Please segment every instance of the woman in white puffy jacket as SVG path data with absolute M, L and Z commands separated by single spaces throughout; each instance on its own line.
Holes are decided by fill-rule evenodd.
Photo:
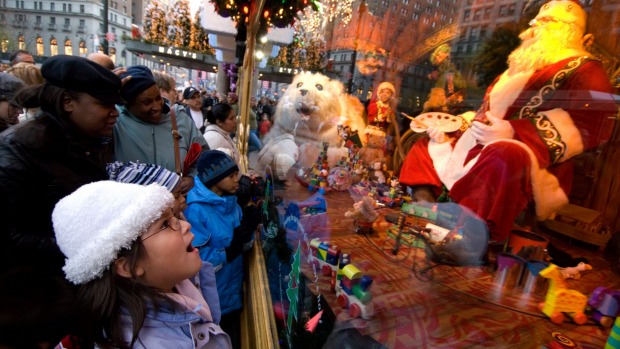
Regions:
M 235 142 L 230 135 L 236 132 L 238 122 L 235 110 L 228 104 L 218 103 L 213 106 L 207 113 L 207 120 L 209 123 L 205 130 L 204 137 L 208 144 L 210 149 L 215 150 L 219 150 L 231 156 L 238 165 L 241 157 Z

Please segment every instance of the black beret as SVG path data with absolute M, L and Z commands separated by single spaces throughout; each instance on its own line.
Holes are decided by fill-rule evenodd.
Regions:
M 120 94 L 121 86 L 121 79 L 111 71 L 94 62 L 90 61 L 83 57 L 63 55 L 58 55 L 47 59 L 43 64 L 41 68 L 41 73 L 47 84 L 73 91 L 86 93 L 103 102 L 115 104 L 125 104 Z
M 126 77 L 131 75 L 131 77 L 123 86 L 121 90 L 121 95 L 127 102 L 131 102 L 138 95 L 150 87 L 156 84 L 154 77 L 152 73 L 148 67 L 140 65 L 132 66 L 127 68 L 126 72 L 120 75 L 121 79 Z

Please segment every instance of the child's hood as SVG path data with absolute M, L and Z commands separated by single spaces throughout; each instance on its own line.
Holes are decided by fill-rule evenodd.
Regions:
M 213 206 L 221 207 L 223 209 L 219 212 L 229 212 L 237 204 L 236 200 L 236 196 L 232 195 L 224 196 L 220 196 L 216 194 L 204 186 L 204 184 L 200 181 L 198 177 L 194 177 L 194 186 L 188 193 L 186 201 L 188 205 L 196 203 L 207 204 Z

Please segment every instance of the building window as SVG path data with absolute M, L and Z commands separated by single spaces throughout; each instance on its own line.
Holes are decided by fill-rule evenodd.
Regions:
M 109 54 L 108 54 L 111 59 L 114 63 L 116 66 L 116 49 L 114 47 L 110 47 L 109 50 Z
M 51 11 L 55 11 L 55 4 L 53 1 L 50 5 L 50 9 Z
M 79 44 L 79 52 L 80 56 L 86 56 L 88 54 L 88 50 L 86 44 L 84 40 L 81 40 Z
M 72 4 L 68 4 L 68 12 L 72 12 Z
M 72 45 L 71 40 L 67 38 L 65 41 L 64 46 L 64 51 L 65 55 L 73 55 Z
M 84 13 L 85 11 L 84 5 L 80 5 L 80 13 Z
M 36 40 L 36 55 L 39 56 L 43 56 L 44 54 L 44 47 L 43 40 L 39 35 Z
M 58 48 L 57 41 L 53 36 L 50 41 L 50 55 L 53 56 L 58 55 Z
M 468 22 L 470 19 L 471 15 L 471 11 L 469 10 L 465 10 L 463 16 L 463 20 L 464 22 Z
M 41 24 L 41 16 L 36 16 L 36 24 Z
M 63 3 L 62 5 L 63 9 L 63 12 L 67 12 L 67 4 Z
M 481 16 L 481 11 L 482 13 L 481 9 L 477 9 L 479 10 L 475 10 L 473 17 L 473 21 L 476 22 L 480 20 Z
M 26 47 L 24 35 L 21 35 L 21 33 L 18 37 L 18 49 L 22 50 L 26 50 Z
M 54 25 L 56 24 L 55 17 L 50 17 L 50 24 Z

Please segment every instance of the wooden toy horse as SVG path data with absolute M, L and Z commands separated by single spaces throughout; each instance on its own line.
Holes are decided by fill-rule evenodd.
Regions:
M 587 317 L 584 313 L 588 300 L 587 296 L 578 291 L 569 289 L 560 269 L 555 264 L 551 264 L 540 272 L 540 276 L 550 279 L 550 285 L 544 302 L 539 304 L 539 308 L 545 315 L 549 317 L 552 322 L 558 324 L 563 322 L 565 318 L 564 312 L 572 318 L 574 322 L 581 325 L 587 321 Z

